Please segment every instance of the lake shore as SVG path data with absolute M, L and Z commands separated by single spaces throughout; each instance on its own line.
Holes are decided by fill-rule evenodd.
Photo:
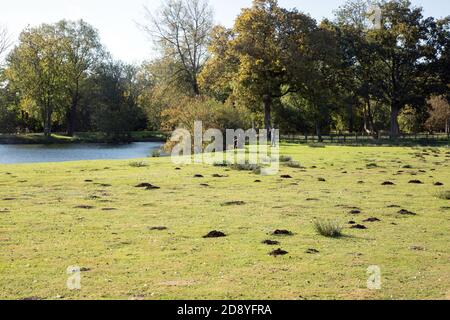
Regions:
M 114 139 L 108 138 L 105 134 L 99 133 L 78 133 L 71 137 L 58 133 L 54 133 L 49 137 L 45 137 L 42 133 L 24 134 L 0 134 L 0 145 L 23 144 L 70 144 L 93 143 L 121 143 L 144 142 L 166 142 L 166 134 L 161 132 L 145 131 L 140 132 L 131 132 L 126 138 Z

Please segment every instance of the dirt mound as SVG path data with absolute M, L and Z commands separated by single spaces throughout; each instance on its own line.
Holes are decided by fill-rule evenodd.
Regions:
M 408 215 L 413 216 L 417 215 L 417 214 L 408 210 L 403 209 L 399 211 L 398 210 L 398 214 L 404 215 Z
M 349 214 L 356 215 L 361 214 L 361 210 L 357 209 L 352 209 L 354 210 L 349 211 Z
M 204 178 L 204 176 L 200 174 L 196 174 L 195 173 L 194 178 Z
M 380 185 L 385 186 L 392 186 L 396 184 L 390 181 L 386 181 L 384 182 Z
M 92 209 L 95 207 L 88 205 L 80 205 L 73 207 L 76 209 L 85 209 L 90 210 L 88 209 Z
M 321 182 L 326 182 L 326 179 L 324 178 L 318 178 L 318 181 Z
M 423 182 L 419 180 L 411 180 L 407 183 L 412 184 L 423 184 Z
M 203 236 L 203 238 L 215 238 L 226 237 L 226 234 L 220 231 L 212 231 L 207 234 L 208 235 Z
M 277 236 L 282 235 L 291 236 L 294 234 L 290 231 L 286 230 L 280 230 L 279 229 L 275 230 L 272 234 L 273 235 L 279 235 Z
M 155 190 L 160 189 L 160 187 L 152 185 L 153 184 L 147 183 L 142 183 L 137 185 L 134 187 L 139 188 L 145 188 L 147 190 Z
M 163 231 L 168 229 L 167 227 L 161 226 L 158 226 L 154 227 L 148 227 L 147 229 L 150 231 Z
M 277 245 L 281 244 L 277 241 L 271 240 L 266 240 L 262 241 L 262 244 L 271 245 Z
M 351 225 L 351 229 L 356 229 L 363 230 L 367 229 L 367 227 L 363 225 L 357 224 L 352 226 Z
M 241 206 L 247 204 L 243 201 L 228 201 L 230 202 L 226 202 L 221 205 L 223 206 Z
M 375 217 L 370 217 L 372 218 L 369 218 L 363 221 L 364 222 L 380 222 L 381 220 Z
M 279 248 L 279 249 L 273 251 L 268 254 L 271 256 L 276 256 L 274 257 L 286 255 L 288 254 L 288 252 Z
M 292 176 L 288 175 L 281 175 L 280 177 L 283 179 L 292 179 Z
M 254 183 L 261 183 L 263 181 L 259 180 L 255 180 Z
M 443 186 L 444 184 L 440 182 L 436 182 L 435 184 L 434 182 L 434 186 Z
M 310 254 L 316 254 L 320 253 L 318 250 L 311 248 L 305 251 L 307 252 L 305 253 Z

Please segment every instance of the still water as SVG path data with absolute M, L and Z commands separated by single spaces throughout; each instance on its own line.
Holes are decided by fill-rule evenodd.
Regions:
M 119 145 L 101 144 L 66 144 L 44 145 L 0 145 L 0 164 L 28 163 L 51 162 L 80 161 L 79 160 L 124 159 L 141 158 L 149 157 L 152 151 L 161 147 L 162 143 L 150 142 L 139 142 L 135 143 Z

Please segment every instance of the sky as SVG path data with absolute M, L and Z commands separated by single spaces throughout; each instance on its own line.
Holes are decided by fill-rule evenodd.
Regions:
M 29 25 L 34 26 L 43 23 L 52 23 L 64 19 L 74 20 L 83 19 L 98 29 L 102 42 L 115 58 L 123 60 L 129 63 L 137 63 L 151 59 L 154 55 L 153 44 L 148 38 L 138 27 L 138 23 L 145 23 L 144 4 L 152 11 L 160 7 L 162 0 L 3 0 L 0 9 L 0 25 L 6 25 L 13 38 L 17 38 L 23 28 Z M 326 17 L 331 18 L 334 10 L 343 4 L 346 0 L 279 0 L 280 5 L 287 8 L 297 8 L 301 11 L 308 13 L 315 19 L 320 20 Z M 252 0 L 209 0 L 215 12 L 215 22 L 230 27 L 242 8 L 251 6 Z M 441 17 L 450 15 L 450 0 L 411 0 L 414 5 L 423 7 L 427 16 Z

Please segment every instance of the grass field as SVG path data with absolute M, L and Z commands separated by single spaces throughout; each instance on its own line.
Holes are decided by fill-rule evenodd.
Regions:
M 279 175 L 262 177 L 251 173 L 204 165 L 182 166 L 179 171 L 169 158 L 144 159 L 148 166 L 130 166 L 130 161 L 96 161 L 55 164 L 0 165 L 0 298 L 15 299 L 276 299 L 450 299 L 450 198 L 445 192 L 450 190 L 450 149 L 383 147 L 315 147 L 283 145 L 282 152 L 300 162 L 305 169 L 282 167 Z M 329 238 L 316 234 L 314 220 L 335 219 L 344 226 L 342 238 Z M 81 290 L 68 291 L 66 268 L 75 265 L 82 267 Z M 381 267 L 382 290 L 369 290 L 367 268 L 373 265 Z M 227 237 L 204 239 L 204 235 L 213 230 L 223 231 Z M 294 233 L 289 236 L 271 235 L 275 229 L 285 229 Z M 275 257 L 268 254 L 278 248 L 288 251 L 287 255 Z M 161 189 L 135 188 L 139 183 L 151 183 Z M 368 229 L 351 229 L 350 221 L 363 225 Z M 265 240 L 279 241 L 279 245 L 271 246 L 261 243 Z M 398 213 L 403 209 L 417 215 Z M 292 179 L 282 179 L 280 175 L 290 175 Z M 365 222 L 370 217 L 381 221 Z M 389 181 L 395 185 L 382 185 Z

